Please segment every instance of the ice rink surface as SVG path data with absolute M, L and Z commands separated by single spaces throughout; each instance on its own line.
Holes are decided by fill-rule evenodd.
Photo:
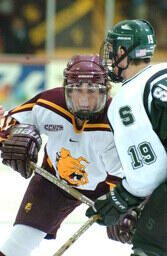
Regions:
M 24 179 L 17 173 L 8 168 L 1 164 L 0 165 L 0 245 L 5 241 L 11 228 L 17 212 L 20 203 L 29 181 Z M 99 256 L 129 256 L 132 248 L 128 245 L 123 245 L 120 243 L 111 241 L 107 237 L 106 231 L 105 227 L 99 225 L 95 223 L 62 255 L 67 256 L 92 256 L 90 255 Z M 88 220 L 85 216 L 85 211 L 88 206 L 81 205 L 65 220 L 58 232 L 56 240 L 44 240 L 41 244 L 39 248 L 33 252 L 31 256 L 52 256 L 66 241 Z

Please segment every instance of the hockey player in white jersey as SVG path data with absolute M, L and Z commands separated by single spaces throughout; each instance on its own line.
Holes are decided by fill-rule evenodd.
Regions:
M 103 224 L 108 225 L 117 223 L 128 210 L 139 204 L 145 197 L 150 196 L 138 222 L 135 234 L 133 238 L 133 256 L 167 256 L 167 186 L 166 182 L 167 176 L 167 120 L 167 63 L 153 65 L 149 64 L 156 45 L 154 31 L 150 23 L 144 20 L 125 20 L 115 25 L 112 30 L 108 32 L 106 40 L 101 49 L 101 53 L 103 56 L 103 65 L 108 66 L 111 80 L 117 82 L 123 81 L 123 85 L 114 98 L 109 107 L 108 112 L 108 116 L 109 122 L 114 133 L 114 139 L 124 171 L 124 178 L 121 183 L 117 186 L 108 194 L 96 200 L 94 209 L 88 208 L 86 215 L 89 217 L 98 212 L 103 218 Z
M 106 182 L 107 178 L 114 185 L 121 181 L 122 176 L 121 165 L 115 146 L 113 139 L 113 135 L 107 122 L 107 109 L 110 102 L 109 95 L 110 86 L 107 82 L 107 70 L 100 64 L 98 55 L 86 56 L 76 55 L 68 62 L 67 67 L 64 71 L 64 87 L 56 88 L 42 92 L 27 102 L 11 110 L 3 120 L 0 133 L 2 147 L 1 148 L 3 163 L 11 167 L 25 178 L 31 177 L 32 172 L 28 167 L 30 161 L 37 162 L 38 152 L 41 146 L 41 134 L 47 135 L 48 139 L 45 149 L 44 157 L 42 166 L 49 172 L 55 175 L 80 191 L 87 196 L 94 200 L 100 196 L 109 192 L 109 186 Z M 0 250 L 0 255 L 11 256 L 26 256 L 31 254 L 32 250 L 39 245 L 40 241 L 44 238 L 55 238 L 58 230 L 62 222 L 81 202 L 75 199 L 71 196 L 43 178 L 39 175 L 35 174 L 32 178 L 25 194 L 16 218 L 11 234 Z M 119 231 L 113 229 L 113 238 L 124 242 L 126 240 Z

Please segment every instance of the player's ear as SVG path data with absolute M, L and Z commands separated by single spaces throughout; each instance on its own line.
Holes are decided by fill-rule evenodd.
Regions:
M 123 47 L 119 47 L 118 51 L 118 55 L 119 57 L 125 54 L 125 51 Z

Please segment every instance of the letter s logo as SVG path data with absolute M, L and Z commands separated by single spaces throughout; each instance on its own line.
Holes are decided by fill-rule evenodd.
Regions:
M 128 106 L 123 106 L 125 107 L 121 107 L 119 110 L 119 114 L 123 124 L 126 126 L 134 123 L 135 120 L 133 115 L 132 112 L 131 108 Z

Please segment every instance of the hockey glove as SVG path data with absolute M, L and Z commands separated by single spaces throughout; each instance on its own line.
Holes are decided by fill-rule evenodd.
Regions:
M 126 215 L 125 216 L 122 221 L 117 224 L 108 226 L 107 228 L 107 232 L 108 238 L 113 240 L 118 241 L 122 243 L 126 243 L 131 244 L 133 235 L 136 229 L 136 224 L 141 213 L 142 209 L 141 207 L 137 207 L 131 211 Z
M 93 208 L 91 207 L 90 206 L 86 212 L 86 216 L 89 217 L 94 216 L 92 215 L 99 214 L 101 217 L 101 219 L 97 221 L 99 224 L 107 226 L 112 225 L 114 225 L 121 221 L 128 212 L 130 210 L 140 204 L 143 200 L 140 198 L 134 196 L 127 191 L 125 189 L 121 183 L 115 187 L 115 188 L 105 195 L 104 195 L 96 200 Z
M 29 162 L 32 161 L 36 163 L 38 159 L 38 153 L 40 149 L 42 142 L 40 135 L 38 131 L 34 125 L 20 124 L 18 124 L 11 128 L 10 134 L 8 139 L 4 141 L 2 147 L 1 152 L 2 150 L 1 156 L 3 160 L 2 163 L 9 166 L 21 174 L 24 178 L 28 178 L 32 175 L 32 171 L 29 167 Z

